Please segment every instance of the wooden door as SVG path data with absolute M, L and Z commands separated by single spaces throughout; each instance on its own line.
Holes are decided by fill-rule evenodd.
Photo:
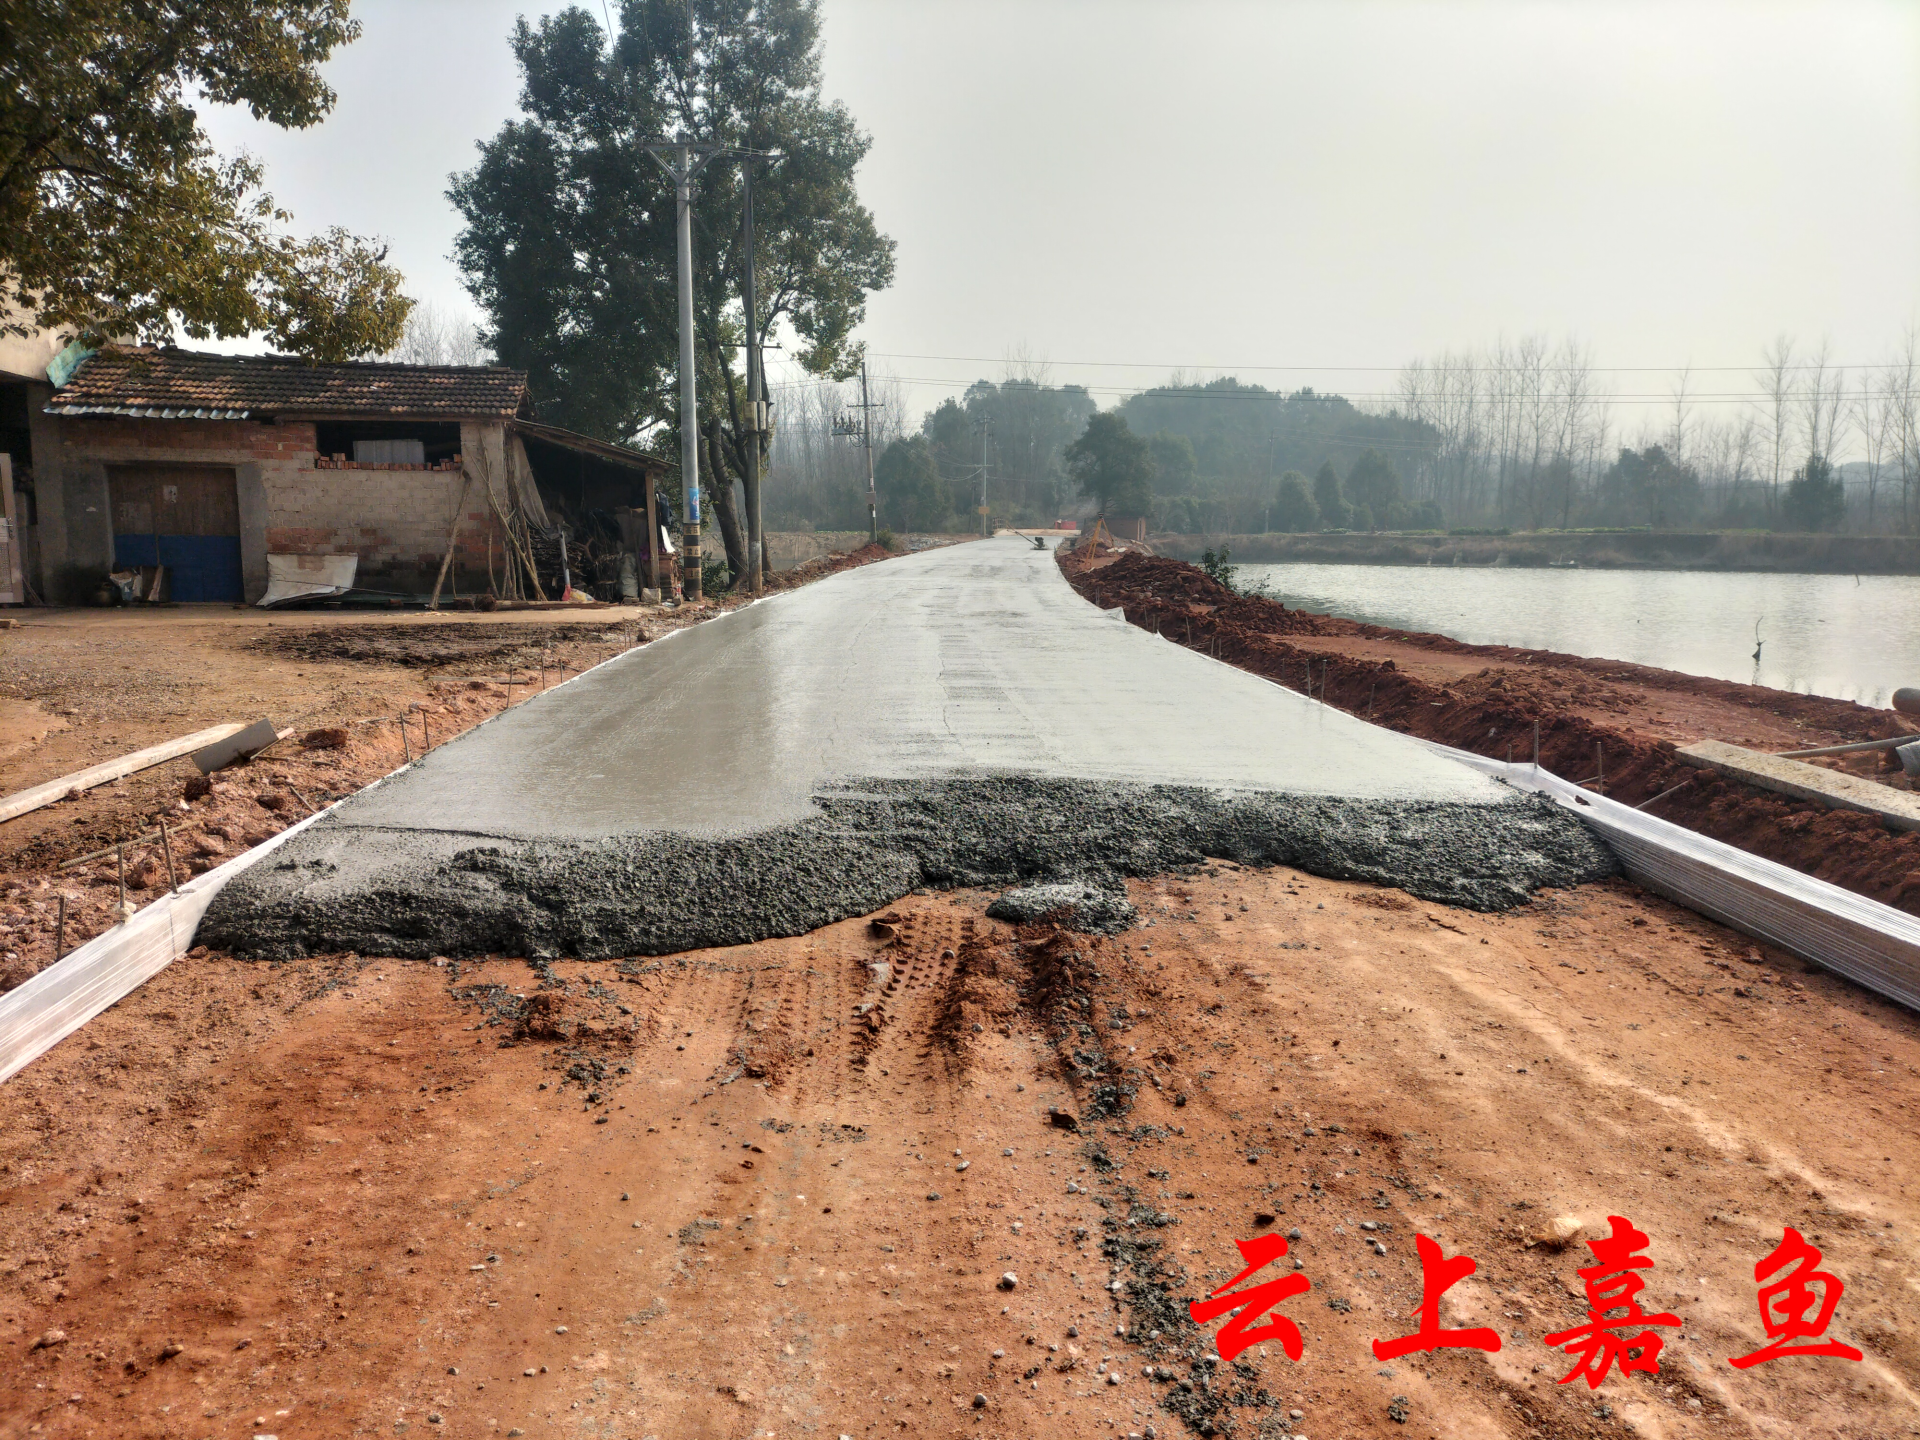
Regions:
M 0 453 L 0 604 L 24 604 L 26 599 L 24 580 L 24 537 L 21 531 L 19 510 L 13 485 L 11 455 Z
M 180 602 L 237 602 L 243 599 L 236 475 L 230 466 L 108 466 L 109 491 L 115 539 L 115 564 L 119 568 L 160 565 L 168 568 L 169 597 Z

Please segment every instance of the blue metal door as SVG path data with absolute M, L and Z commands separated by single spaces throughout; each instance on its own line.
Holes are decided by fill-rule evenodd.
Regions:
M 111 466 L 108 474 L 114 524 L 116 568 L 162 565 L 168 568 L 167 598 L 182 602 L 240 602 L 243 596 L 235 472 L 229 467 L 191 466 Z

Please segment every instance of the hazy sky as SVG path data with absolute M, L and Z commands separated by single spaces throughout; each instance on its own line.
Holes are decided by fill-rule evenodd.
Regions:
M 1920 315 L 1920 5 L 1911 0 L 1570 3 L 1228 3 L 1224 0 L 825 0 L 826 87 L 874 137 L 861 194 L 899 247 L 897 284 L 872 300 L 864 333 L 877 365 L 908 381 L 915 407 L 988 374 L 1018 345 L 1102 395 L 1164 379 L 1172 369 L 1362 394 L 1390 387 L 1393 370 L 1414 356 L 1533 331 L 1589 341 L 1602 367 L 1694 367 L 1697 392 L 1744 390 L 1759 347 L 1778 332 L 1830 343 L 1839 362 L 1877 362 Z M 303 230 L 336 223 L 388 238 L 415 294 L 448 308 L 469 306 L 449 255 L 458 220 L 444 197 L 447 180 L 514 111 L 519 82 L 505 40 L 514 16 L 561 8 L 500 0 L 355 0 L 366 34 L 328 66 L 340 104 L 322 127 L 291 135 L 231 114 L 208 117 L 217 145 L 253 149 Z M 1621 372 L 1607 378 L 1621 396 L 1664 396 L 1672 376 Z M 1656 407 L 1622 406 L 1627 430 Z

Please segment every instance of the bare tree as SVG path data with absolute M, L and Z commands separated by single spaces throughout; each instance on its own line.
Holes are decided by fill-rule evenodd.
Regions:
M 1049 361 L 1035 356 L 1025 340 L 1007 348 L 1003 363 L 1003 381 L 1026 384 L 1039 388 L 1051 387 L 1052 382 L 1052 367 Z
M 1794 341 L 1782 332 L 1762 352 L 1762 367 L 1754 377 L 1763 394 L 1764 418 L 1771 463 L 1770 468 L 1768 508 L 1770 514 L 1777 512 L 1782 476 L 1788 462 L 1794 397 L 1793 368 Z
M 1691 373 L 1690 361 L 1678 371 L 1677 379 L 1670 388 L 1673 402 L 1673 423 L 1667 442 L 1667 452 L 1676 466 L 1684 465 L 1687 461 L 1688 441 L 1688 397 Z
M 1877 494 L 1891 447 L 1897 444 L 1898 372 L 1894 365 L 1867 371 L 1861 377 L 1861 389 L 1851 400 L 1853 427 L 1863 444 L 1867 497 L 1865 529 L 1872 534 L 1877 522 Z
M 1801 366 L 1802 376 L 1797 392 L 1807 456 L 1832 457 L 1838 448 L 1841 426 L 1847 414 L 1845 408 L 1845 370 L 1830 366 L 1830 342 L 1824 339 L 1810 360 Z
M 1901 346 L 1883 372 L 1883 382 L 1887 394 L 1893 434 L 1893 446 L 1901 484 L 1901 528 L 1905 533 L 1914 534 L 1914 505 L 1916 488 L 1920 486 L 1920 388 L 1920 327 L 1909 325 Z
M 478 327 L 469 317 L 444 311 L 431 301 L 416 305 L 408 315 L 399 344 L 383 358 L 390 361 L 422 365 L 478 366 L 490 363 L 491 359 L 480 342 Z

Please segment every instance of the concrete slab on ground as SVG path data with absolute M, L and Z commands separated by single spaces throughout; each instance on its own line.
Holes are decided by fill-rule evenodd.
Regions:
M 1831 806 L 1873 814 L 1889 825 L 1903 830 L 1920 830 L 1920 798 L 1861 777 L 1712 740 L 1703 740 L 1677 750 L 1680 760 L 1782 794 Z
M 1576 821 L 1408 740 L 1140 630 L 1084 602 L 1062 578 L 1049 550 L 1003 535 L 855 569 L 643 646 L 488 722 L 337 808 L 275 862 L 228 888 L 209 915 L 208 939 L 253 954 L 290 955 L 352 946 L 398 954 L 502 951 L 590 955 L 651 953 L 793 933 L 873 908 L 919 886 L 1151 874 L 1216 854 L 1404 885 L 1431 898 L 1490 907 L 1516 903 L 1537 886 L 1605 874 L 1612 862 Z

